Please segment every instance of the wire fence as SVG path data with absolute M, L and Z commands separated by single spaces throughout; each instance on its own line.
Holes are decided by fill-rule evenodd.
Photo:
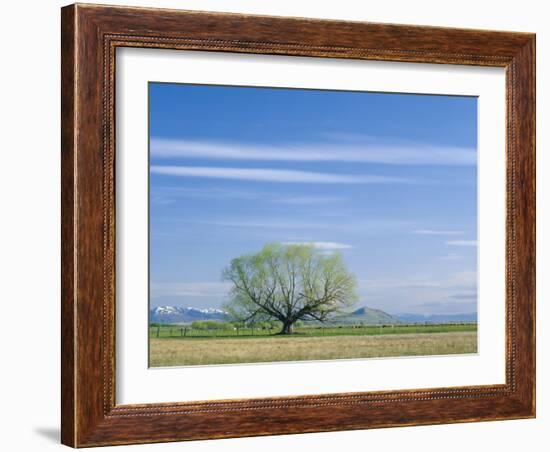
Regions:
M 464 322 L 462 323 L 428 324 L 392 324 L 370 325 L 306 326 L 295 328 L 293 336 L 308 336 L 371 335 L 439 333 L 450 332 L 468 332 L 477 331 L 477 322 Z M 194 328 L 190 325 L 165 325 L 159 324 L 149 326 L 149 338 L 228 338 L 274 336 L 279 336 L 280 327 L 256 327 L 252 326 L 242 327 L 227 326 L 207 329 L 199 328 Z

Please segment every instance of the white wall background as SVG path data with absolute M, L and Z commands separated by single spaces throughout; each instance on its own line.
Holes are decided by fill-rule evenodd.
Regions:
M 3 450 L 47 451 L 61 449 L 59 442 L 59 350 L 60 236 L 59 79 L 59 47 L 60 1 L 28 0 L 7 2 L 2 5 L 0 92 L 1 132 L 0 162 L 0 193 L 2 205 L 0 227 L 0 262 L 2 313 L 0 336 L 2 370 L 0 374 L 0 443 Z M 550 336 L 544 329 L 550 321 L 550 309 L 543 304 L 550 291 L 548 273 L 550 242 L 546 231 L 550 230 L 550 178 L 544 176 L 550 169 L 550 157 L 544 150 L 549 146 L 550 134 L 543 124 L 549 124 L 550 78 L 550 33 L 545 2 L 533 0 L 497 1 L 462 0 L 458 2 L 390 0 L 384 2 L 279 0 L 275 2 L 256 0 L 158 0 L 112 0 L 118 4 L 341 19 L 537 32 L 538 228 L 538 416 L 536 420 L 513 421 L 270 437 L 123 447 L 115 450 L 200 451 L 226 451 L 335 450 L 364 450 L 455 451 L 492 449 L 501 452 L 521 450 L 544 451 L 543 436 L 550 428 L 549 354 L 546 350 Z

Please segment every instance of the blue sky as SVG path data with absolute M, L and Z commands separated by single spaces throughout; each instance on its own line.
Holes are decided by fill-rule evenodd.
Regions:
M 476 311 L 477 293 L 477 98 L 467 97 L 150 83 L 150 306 L 167 305 L 217 307 L 224 303 L 229 286 L 221 280 L 221 272 L 233 257 L 258 250 L 268 242 L 312 243 L 327 253 L 339 251 L 358 280 L 359 306 L 367 306 L 393 313 L 456 314 Z

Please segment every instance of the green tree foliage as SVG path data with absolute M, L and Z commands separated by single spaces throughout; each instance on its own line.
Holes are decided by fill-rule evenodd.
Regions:
M 193 321 L 191 325 L 192 330 L 193 329 L 200 330 L 222 330 L 226 328 L 227 328 L 227 324 L 224 322 L 217 321 L 211 320 L 202 320 L 200 321 Z
M 258 253 L 245 255 L 233 259 L 223 273 L 224 279 L 232 282 L 231 299 L 224 307 L 235 320 L 249 324 L 265 321 L 278 320 L 282 325 L 281 334 L 292 333 L 294 324 L 300 320 L 315 320 L 323 322 L 355 303 L 357 299 L 355 277 L 347 270 L 340 253 L 326 254 L 310 245 L 286 245 L 274 243 L 265 246 Z

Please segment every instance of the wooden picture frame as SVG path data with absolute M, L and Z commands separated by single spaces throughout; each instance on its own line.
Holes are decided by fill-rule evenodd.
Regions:
M 535 38 L 534 34 L 321 20 L 75 4 L 62 8 L 62 369 L 62 443 L 76 447 L 360 429 L 397 426 L 527 418 L 535 417 Z M 140 405 L 116 405 L 115 400 L 115 109 L 115 51 L 119 46 L 338 58 L 503 67 L 506 72 L 506 383 L 502 385 L 461 387 L 200 402 L 180 402 Z

